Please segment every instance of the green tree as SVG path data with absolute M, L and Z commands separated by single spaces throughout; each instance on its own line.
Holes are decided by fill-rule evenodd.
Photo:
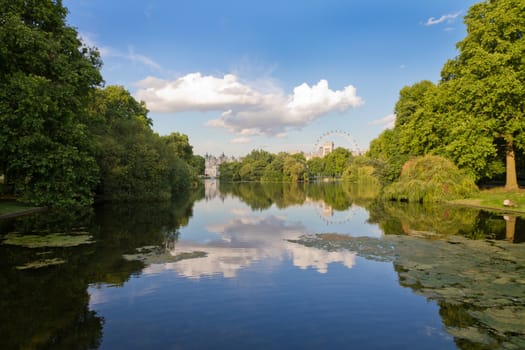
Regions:
M 204 175 L 205 171 L 205 158 L 199 155 L 193 155 L 189 162 L 188 162 L 190 166 L 192 166 L 195 171 L 196 175 Z
M 303 180 L 306 173 L 306 162 L 298 159 L 299 158 L 289 155 L 284 159 L 283 172 L 283 179 L 284 179 L 290 182 L 297 182 Z
M 325 168 L 324 171 L 326 175 L 337 177 L 341 176 L 346 168 L 349 164 L 351 160 L 352 156 L 349 150 L 341 147 L 338 147 L 330 153 L 324 157 Z
M 177 157 L 189 162 L 193 159 L 193 146 L 189 144 L 189 139 L 187 135 L 178 132 L 174 132 L 169 135 L 161 137 L 164 142 L 169 146 Z
M 82 45 L 74 29 L 65 24 L 67 11 L 59 0 L 0 0 L 0 117 L 0 173 L 4 174 L 6 183 L 11 184 L 24 201 L 39 205 L 49 205 L 90 204 L 98 177 L 98 171 L 86 126 L 86 109 L 95 86 L 101 84 L 102 80 L 99 70 L 101 65 L 98 52 Z
M 265 169 L 261 178 L 261 181 L 266 182 L 283 182 L 283 172 L 286 156 L 287 158 L 288 154 L 284 152 L 279 152 L 281 153 L 277 154 L 270 164 L 267 165 Z
M 325 165 L 324 160 L 324 159 L 319 157 L 315 157 L 310 159 L 307 161 L 308 168 L 312 176 L 320 176 L 324 174 Z
M 443 201 L 468 197 L 478 190 L 472 177 L 461 170 L 449 160 L 440 156 L 428 155 L 412 158 L 404 165 L 400 178 L 395 182 L 384 188 L 384 193 L 385 198 L 394 200 L 425 203 Z
M 367 152 L 367 156 L 377 160 L 383 164 L 378 170 L 378 176 L 382 184 L 386 184 L 391 183 L 399 177 L 403 164 L 411 157 L 398 151 L 400 150 L 399 142 L 398 131 L 395 127 L 393 131 L 389 129 L 385 130 L 375 139 L 371 141 L 369 151 Z
M 506 163 L 506 190 L 518 189 L 516 170 L 515 149 L 525 147 L 522 136 L 525 126 L 525 58 L 525 3 L 521 0 L 489 0 L 473 5 L 465 17 L 465 23 L 467 27 L 467 36 L 457 44 L 459 55 L 446 63 L 442 71 L 443 84 L 463 101 L 455 105 L 461 116 L 469 115 L 477 128 L 483 130 L 485 135 L 493 139 L 493 145 L 504 152 Z
M 239 181 L 240 179 L 239 170 L 242 164 L 243 163 L 237 162 L 224 162 L 220 164 L 219 168 L 220 176 L 220 180 L 224 182 L 230 182 Z
M 192 171 L 184 159 L 178 157 L 174 138 L 159 137 L 151 128 L 151 121 L 147 116 L 148 111 L 144 103 L 136 101 L 127 90 L 119 86 L 110 86 L 105 89 L 99 89 L 96 93 L 96 100 L 92 107 L 93 123 L 89 126 L 97 141 L 97 161 L 101 170 L 101 179 L 97 194 L 103 199 L 120 201 L 143 200 L 155 201 L 168 199 L 189 188 L 192 175 Z
M 241 164 L 242 164 L 239 170 L 239 175 L 243 181 L 260 181 L 263 175 L 266 168 L 273 160 L 275 156 L 268 152 L 263 150 L 253 150 L 242 160 Z

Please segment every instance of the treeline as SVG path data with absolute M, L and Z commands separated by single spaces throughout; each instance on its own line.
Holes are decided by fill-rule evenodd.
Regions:
M 205 159 L 195 159 L 187 136 L 176 133 L 163 137 L 153 133 L 145 104 L 136 101 L 124 88 L 111 86 L 104 89 L 100 70 L 102 63 L 97 50 L 84 46 L 78 38 L 78 33 L 65 22 L 67 11 L 59 0 L 1 0 L 0 5 L 0 123 L 0 174 L 3 179 L 3 193 L 7 192 L 23 201 L 36 205 L 60 206 L 71 205 L 90 205 L 97 197 L 105 200 L 166 199 L 188 188 L 196 171 L 190 163 L 200 169 Z
M 257 182 L 292 183 L 313 181 L 326 179 L 337 180 L 368 185 L 379 186 L 381 181 L 376 175 L 381 165 L 379 161 L 363 156 L 355 156 L 347 149 L 340 147 L 323 157 L 317 157 L 306 160 L 304 154 L 291 154 L 283 152 L 273 154 L 263 150 L 253 150 L 240 161 L 220 164 L 220 181 L 225 182 Z
M 479 185 L 489 182 L 504 182 L 507 190 L 518 189 L 518 175 L 524 176 L 525 123 L 525 4 L 522 0 L 491 0 L 472 5 L 464 19 L 467 29 L 467 36 L 457 44 L 458 56 L 445 63 L 442 69 L 440 81 L 436 84 L 429 81 L 422 81 L 403 88 L 395 107 L 396 122 L 393 129 L 385 131 L 371 143 L 368 155 L 383 164 L 378 172 L 386 183 L 396 183 L 389 193 L 394 197 L 407 199 L 411 192 L 420 191 L 432 177 L 428 175 L 435 168 L 440 168 L 441 174 L 434 171 L 434 176 L 441 176 L 440 183 L 448 179 L 455 183 L 468 176 Z M 418 183 L 408 179 L 409 168 L 415 166 L 414 158 L 425 160 L 411 176 L 418 172 L 422 174 Z M 450 175 L 449 171 L 454 171 L 442 158 L 450 160 L 463 174 Z M 445 197 L 448 184 L 443 188 Z M 434 155 L 434 157 L 421 158 L 426 155 Z
M 273 154 L 263 150 L 253 150 L 240 161 L 224 163 L 220 164 L 220 179 L 227 182 L 248 181 L 275 182 L 298 182 L 307 181 L 318 178 L 344 178 L 348 179 L 352 173 L 352 165 L 355 161 L 360 162 L 359 157 L 354 157 L 349 150 L 340 147 L 324 157 L 318 157 L 307 160 L 303 154 L 292 154 L 281 152 L 277 154 Z

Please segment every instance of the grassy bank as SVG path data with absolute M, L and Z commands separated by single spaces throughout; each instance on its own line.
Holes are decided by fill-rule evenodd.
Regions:
M 508 192 L 503 189 L 505 188 L 491 188 L 493 189 L 482 190 L 472 198 L 463 199 L 450 201 L 451 204 L 469 206 L 477 207 L 495 211 L 506 212 L 512 212 L 523 213 L 525 216 L 525 190 L 521 189 L 516 191 Z M 506 206 L 503 204 L 505 200 L 509 200 L 512 205 Z

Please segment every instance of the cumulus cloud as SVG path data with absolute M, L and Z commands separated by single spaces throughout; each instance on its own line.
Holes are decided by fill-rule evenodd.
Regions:
M 426 21 L 425 25 L 427 26 L 431 26 L 436 25 L 442 23 L 446 21 L 449 23 L 454 21 L 461 13 L 461 11 L 455 13 L 443 15 L 441 17 L 437 18 L 431 17 Z
M 390 129 L 394 128 L 396 117 L 396 115 L 395 114 L 391 114 L 377 120 L 373 120 L 370 124 L 375 125 L 381 125 L 385 128 L 383 129 Z
M 331 90 L 326 80 L 321 80 L 316 84 L 311 86 L 305 83 L 294 88 L 292 93 L 287 95 L 280 89 L 271 84 L 262 89 L 241 81 L 236 75 L 228 74 L 222 77 L 204 76 L 199 73 L 192 73 L 172 81 L 149 77 L 137 83 L 139 89 L 136 93 L 137 98 L 146 102 L 149 109 L 155 112 L 168 112 L 175 113 L 183 111 L 216 111 L 221 112 L 220 117 L 208 121 L 207 126 L 223 128 L 242 136 L 267 135 L 271 136 L 282 135 L 289 129 L 299 129 L 328 113 L 335 111 L 344 111 L 362 104 L 363 100 L 357 95 L 355 87 L 349 85 L 340 90 Z

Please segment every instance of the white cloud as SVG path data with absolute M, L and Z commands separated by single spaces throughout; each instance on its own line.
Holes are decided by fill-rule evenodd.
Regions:
M 395 114 L 391 114 L 377 120 L 373 120 L 370 124 L 375 125 L 381 125 L 385 128 L 383 129 L 390 129 L 394 128 L 396 117 L 396 115 Z
M 453 22 L 461 13 L 461 11 L 455 13 L 443 15 L 437 19 L 433 17 L 431 17 L 426 21 L 425 25 L 428 26 L 436 25 L 442 23 L 446 21 L 449 23 Z
M 326 80 L 321 80 L 313 86 L 304 83 L 294 88 L 292 94 L 287 95 L 272 82 L 265 85 L 265 89 L 257 88 L 263 84 L 259 82 L 254 86 L 241 81 L 236 75 L 228 74 L 222 77 L 204 76 L 199 73 L 192 73 L 172 81 L 149 77 L 135 84 L 140 88 L 136 94 L 137 98 L 146 102 L 149 109 L 155 112 L 169 112 L 173 113 L 196 110 L 201 111 L 217 111 L 222 112 L 219 118 L 208 120 L 207 126 L 224 128 L 231 132 L 244 136 L 261 135 L 275 136 L 283 133 L 289 129 L 299 129 L 309 124 L 313 121 L 333 111 L 339 111 L 344 112 L 350 108 L 360 106 L 364 102 L 356 93 L 356 89 L 350 85 L 335 91 L 330 88 Z
M 239 138 L 235 138 L 230 141 L 231 144 L 245 144 L 251 142 L 251 139 L 247 137 L 237 137 Z

